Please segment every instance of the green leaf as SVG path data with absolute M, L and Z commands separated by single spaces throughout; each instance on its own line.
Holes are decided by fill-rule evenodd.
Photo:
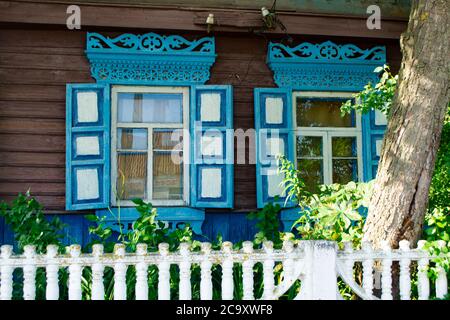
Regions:
M 384 70 L 385 69 L 381 66 L 379 66 L 375 68 L 374 71 L 376 73 L 378 73 Z

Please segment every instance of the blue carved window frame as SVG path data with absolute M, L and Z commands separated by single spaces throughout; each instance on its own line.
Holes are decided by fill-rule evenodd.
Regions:
M 273 72 L 275 82 L 278 87 L 288 90 L 291 94 L 295 91 L 324 91 L 347 92 L 360 92 L 370 81 L 373 85 L 379 81 L 379 74 L 374 72 L 375 68 L 386 64 L 386 49 L 383 45 L 366 49 L 362 49 L 353 44 L 337 44 L 330 41 L 316 44 L 305 42 L 293 47 L 288 46 L 281 43 L 270 42 L 268 47 L 267 64 Z M 363 132 L 362 136 L 363 150 L 363 181 L 371 180 L 374 176 L 373 168 L 376 164 L 373 155 L 373 140 L 383 134 L 384 128 L 373 128 L 373 112 L 361 116 Z M 287 208 L 282 210 L 281 219 L 286 227 L 292 225 L 298 218 L 298 208 Z M 257 161 L 257 173 L 260 165 Z
M 215 39 L 211 37 L 205 37 L 191 41 L 177 35 L 171 35 L 165 36 L 154 33 L 149 33 L 141 35 L 125 34 L 112 38 L 96 33 L 87 33 L 87 39 L 85 52 L 90 64 L 91 75 L 97 83 L 108 87 L 109 93 L 112 85 L 189 87 L 189 91 L 194 91 L 195 86 L 204 84 L 210 77 L 210 69 L 216 60 L 215 45 Z M 195 233 L 201 234 L 201 227 L 205 216 L 204 209 L 198 208 L 174 206 L 158 208 L 158 219 L 167 220 L 172 227 L 189 222 Z M 96 215 L 103 218 L 118 232 L 118 220 L 119 215 L 124 228 L 139 216 L 134 207 L 120 208 L 114 207 L 109 209 L 96 209 Z

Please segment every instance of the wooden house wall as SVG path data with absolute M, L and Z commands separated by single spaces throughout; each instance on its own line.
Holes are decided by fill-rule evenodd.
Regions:
M 0 30 L 0 199 L 10 201 L 19 193 L 30 189 L 32 194 L 43 204 L 48 213 L 64 213 L 65 200 L 65 83 L 80 83 L 95 82 L 90 76 L 89 65 L 84 53 L 86 32 L 91 30 L 73 31 L 54 27 L 28 28 L 11 25 Z M 246 34 L 222 34 L 215 34 L 217 59 L 212 69 L 209 84 L 232 84 L 234 93 L 234 120 L 235 128 L 249 129 L 254 127 L 253 92 L 254 87 L 274 87 L 272 74 L 266 64 L 266 52 L 269 40 L 276 40 L 281 38 Z M 255 165 L 251 164 L 235 165 L 235 208 L 233 212 L 221 210 L 210 211 L 204 226 L 205 233 L 212 235 L 218 231 L 237 234 L 253 230 L 254 226 L 246 221 L 245 214 L 256 208 L 256 196 Z M 351 42 L 362 47 L 369 47 L 382 44 L 387 47 L 388 60 L 395 70 L 399 67 L 401 57 L 398 40 L 342 37 L 332 37 L 294 36 L 294 43 L 305 41 L 319 42 L 329 40 L 341 43 Z M 239 230 L 234 230 L 232 226 L 227 226 L 225 231 L 217 229 L 219 220 L 230 224 L 231 219 L 237 219 L 235 225 L 240 225 Z M 118 34 L 117 30 L 96 30 L 101 33 Z M 188 37 L 200 37 L 206 34 L 190 34 L 183 34 Z

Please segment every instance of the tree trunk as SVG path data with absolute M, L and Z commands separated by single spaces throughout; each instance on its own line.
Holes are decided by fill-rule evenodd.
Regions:
M 368 216 L 364 229 L 364 240 L 372 242 L 375 247 L 379 248 L 382 240 L 387 240 L 395 248 L 400 240 L 405 239 L 415 243 L 421 235 L 428 199 L 429 188 L 433 172 L 436 155 L 449 99 L 450 51 L 450 0 L 413 0 L 408 28 L 401 38 L 403 58 L 399 76 L 398 88 L 393 102 L 387 129 L 383 143 L 382 152 L 373 195 L 370 203 Z

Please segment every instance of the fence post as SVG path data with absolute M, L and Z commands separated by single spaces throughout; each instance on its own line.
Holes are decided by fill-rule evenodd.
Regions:
M 127 296 L 126 277 L 127 267 L 123 260 L 125 255 L 125 244 L 119 243 L 114 245 L 114 255 L 116 262 L 114 265 L 114 300 L 126 300 Z
M 70 246 L 69 250 L 71 258 L 69 268 L 69 279 L 68 281 L 69 285 L 68 292 L 68 296 L 69 300 L 82 300 L 81 280 L 82 272 L 82 266 L 79 259 L 81 252 L 81 247 L 75 244 Z
M 303 247 L 305 251 L 305 262 L 304 283 L 302 283 L 301 292 L 298 298 L 302 300 L 337 300 L 337 291 L 338 293 L 337 282 L 336 262 L 337 258 L 337 247 L 335 242 L 320 240 L 315 240 L 313 241 L 303 241 Z
M 92 248 L 92 252 L 94 257 L 94 262 L 92 266 L 92 289 L 91 296 L 92 300 L 104 300 L 105 293 L 103 280 L 104 274 L 104 266 L 102 262 L 101 263 L 101 258 L 104 252 L 103 244 L 94 244 Z
M 222 300 L 233 300 L 233 292 L 234 288 L 233 279 L 233 258 L 232 254 L 233 250 L 231 242 L 226 241 L 222 243 L 222 251 L 224 258 L 222 265 Z
M 136 265 L 136 283 L 135 288 L 136 300 L 148 300 L 148 266 L 144 259 L 147 254 L 148 248 L 147 244 L 143 243 L 139 243 L 137 246 L 136 251 L 139 261 Z
M 46 300 L 58 300 L 59 296 L 59 292 L 58 275 L 59 267 L 58 262 L 56 258 L 58 254 L 58 246 L 54 245 L 47 245 L 47 252 L 46 256 L 47 260 L 46 273 L 47 284 L 46 289 Z
M 35 264 L 36 250 L 35 246 L 31 245 L 26 245 L 24 248 L 24 255 L 26 259 L 26 264 L 23 268 L 24 279 L 23 294 L 24 300 L 35 300 L 36 290 L 36 273 L 37 269 Z
M 11 300 L 13 291 L 13 274 L 14 268 L 8 264 L 8 260 L 10 260 L 13 251 L 13 247 L 10 245 L 1 245 L 1 254 L 2 266 L 0 272 L 1 272 L 0 281 L 1 286 L 0 287 L 0 300 Z
M 200 264 L 201 268 L 200 296 L 200 300 L 212 300 L 213 296 L 212 275 L 211 270 L 212 266 L 212 262 L 210 261 L 211 247 L 211 243 L 205 242 L 201 242 L 201 248 L 203 255 L 203 259 Z
M 169 253 L 169 244 L 165 243 L 160 243 L 158 246 L 160 255 L 162 260 L 158 263 L 158 300 L 170 300 L 170 264 L 167 260 Z
M 179 254 L 181 255 L 182 259 L 179 265 L 179 273 L 180 277 L 179 288 L 179 300 L 192 300 L 191 283 L 190 281 L 191 277 L 191 264 L 190 260 L 191 258 L 190 247 L 189 243 L 181 243 L 179 249 Z
M 317 300 L 337 300 L 336 292 L 338 292 L 337 285 L 336 263 L 337 249 L 336 243 L 331 241 L 314 241 L 313 262 L 313 295 L 312 299 Z
M 242 265 L 243 275 L 242 280 L 243 278 L 243 300 L 254 300 L 254 294 L 253 292 L 254 288 L 253 269 L 254 263 L 252 259 L 253 249 L 253 243 L 249 241 L 245 241 L 243 244 L 243 252 L 247 255 L 247 259 L 243 261 Z

